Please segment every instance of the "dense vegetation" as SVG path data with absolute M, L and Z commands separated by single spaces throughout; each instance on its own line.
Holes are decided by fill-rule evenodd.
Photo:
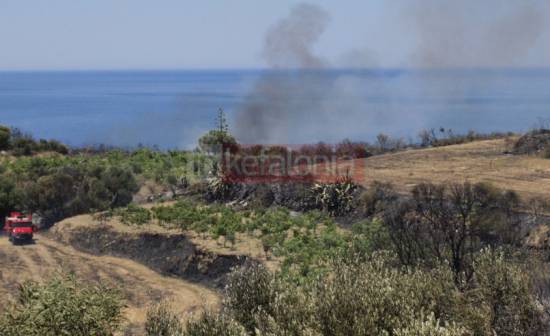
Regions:
M 219 313 L 209 312 L 184 326 L 175 322 L 184 335 L 206 335 L 213 330 L 229 328 L 224 335 L 422 335 L 543 335 L 548 329 L 549 308 L 547 296 L 539 294 L 547 290 L 548 275 L 541 275 L 532 265 L 539 259 L 542 266 L 545 260 L 521 248 L 520 218 L 514 210 L 520 206 L 517 195 L 482 184 L 467 184 L 418 185 L 407 198 L 398 197 L 388 185 L 376 184 L 362 195 L 359 206 L 367 212 L 376 214 L 369 219 L 355 224 L 351 230 L 340 230 L 326 213 L 316 212 L 295 215 L 284 209 L 237 211 L 218 205 L 208 206 L 182 202 L 175 205 L 152 208 L 150 216 L 163 224 L 209 233 L 214 238 L 223 235 L 231 241 L 235 232 L 246 233 L 262 240 L 265 250 L 283 261 L 280 271 L 273 273 L 256 264 L 235 271 L 226 289 L 223 310 Z
M 123 321 L 122 315 L 123 303 L 118 291 L 101 286 L 85 284 L 71 276 L 56 276 L 46 283 L 42 284 L 31 282 L 25 283 L 20 286 L 18 298 L 14 304 L 9 305 L 4 301 L 7 310 L 0 317 L 0 336 L 48 336 L 71 335 L 75 336 L 106 335 L 111 335 L 119 329 Z
M 149 316 L 150 324 L 156 323 L 156 330 L 178 330 L 179 333 L 167 332 L 162 335 L 342 335 L 494 335 L 543 335 L 547 330 L 543 324 L 540 310 L 530 291 L 529 279 L 521 265 L 508 261 L 502 251 L 481 250 L 476 257 L 476 283 L 462 291 L 453 285 L 452 274 L 445 268 L 428 269 L 403 267 L 391 253 L 374 253 L 367 258 L 351 256 L 340 256 L 330 261 L 327 267 L 331 271 L 320 275 L 309 282 L 297 284 L 278 274 L 273 274 L 260 265 L 249 266 L 235 271 L 229 280 L 221 312 L 217 314 L 208 312 L 191 321 L 185 329 L 176 316 L 164 321 L 160 320 L 172 315 L 152 309 Z M 162 328 L 158 325 L 169 324 L 171 328 Z M 148 332 L 150 336 L 159 334 Z
M 232 327 L 224 335 L 243 335 L 254 332 L 267 335 L 493 335 L 543 335 L 548 326 L 548 301 L 537 294 L 549 281 L 547 275 L 534 281 L 538 277 L 528 265 L 539 257 L 521 249 L 521 219 L 514 210 L 520 208 L 520 200 L 514 193 L 499 190 L 485 184 L 466 184 L 443 185 L 424 184 L 414 188 L 409 198 L 399 198 L 389 185 L 376 184 L 363 194 L 359 205 L 366 213 L 375 214 L 370 220 L 356 223 L 350 231 L 338 229 L 327 211 L 294 215 L 285 209 L 273 208 L 265 210 L 239 211 L 219 205 L 199 205 L 188 202 L 154 208 L 142 218 L 154 218 L 162 224 L 208 233 L 214 238 L 221 236 L 233 243 L 236 233 L 246 233 L 262 240 L 266 252 L 282 259 L 282 269 L 275 274 L 255 265 L 236 271 L 227 287 L 223 310 L 219 315 L 208 313 L 189 324 L 190 335 L 205 335 L 212 331 Z M 179 330 L 186 330 L 175 318 Z
M 154 221 L 163 226 L 193 231 L 232 247 L 241 239 L 254 238 L 260 240 L 267 258 L 276 258 L 282 267 L 273 273 L 255 262 L 235 270 L 229 277 L 221 310 L 205 312 L 184 323 L 165 302 L 150 308 L 145 328 L 148 336 L 205 335 L 375 335 L 417 336 L 500 335 L 544 335 L 550 328 L 550 277 L 546 271 L 548 257 L 522 248 L 522 242 L 527 224 L 518 210 L 527 208 L 514 192 L 497 189 L 487 184 L 451 183 L 441 185 L 421 184 L 413 188 L 409 195 L 400 195 L 388 184 L 376 183 L 364 190 L 348 179 L 302 187 L 299 196 L 308 205 L 301 214 L 279 206 L 264 207 L 264 202 L 251 203 L 243 208 L 227 206 L 235 187 L 221 175 L 194 186 L 202 199 L 211 203 L 184 198 L 171 206 L 160 205 L 147 210 L 131 203 L 132 197 L 146 180 L 169 186 L 191 185 L 214 167 L 211 156 L 193 152 L 161 152 L 143 148 L 137 150 L 73 151 L 65 156 L 52 149 L 40 155 L 17 153 L 11 130 L 0 127 L 0 146 L 12 152 L 0 160 L 0 216 L 13 208 L 37 212 L 50 222 L 78 213 L 95 212 L 103 219 L 116 215 L 127 225 L 146 225 Z M 122 302 L 116 291 L 77 284 L 73 278 L 57 278 L 44 285 L 30 283 L 22 286 L 19 299 L 0 320 L 0 335 L 111 335 L 120 327 Z M 372 148 L 346 141 L 336 147 L 323 144 L 300 148 L 305 153 L 351 153 L 359 157 L 401 149 L 402 143 L 380 135 Z M 233 143 L 221 118 L 221 128 L 203 138 L 201 145 L 204 152 L 214 152 L 217 144 Z M 342 217 L 353 224 L 343 228 L 335 222 Z M 448 136 L 452 143 L 470 140 Z M 442 145 L 431 138 L 425 146 Z
M 132 200 L 133 196 L 147 180 L 175 190 L 178 186 L 184 186 L 207 174 L 211 167 L 211 159 L 201 153 L 171 151 L 161 152 L 145 148 L 129 151 L 115 149 L 105 150 L 74 150 L 70 153 L 50 145 L 57 142 L 34 142 L 30 137 L 14 136 L 14 132 L 3 126 L 0 130 L 0 145 L 9 150 L 8 154 L 0 157 L 0 218 L 4 218 L 9 211 L 16 210 L 32 212 L 43 218 L 45 224 L 49 225 L 60 219 L 77 214 L 105 210 L 128 205 Z M 21 138 L 37 145 L 29 152 L 20 153 Z M 36 151 L 42 151 L 41 155 L 36 155 Z
M 24 133 L 18 129 L 11 129 L 5 126 L 0 125 L 0 151 L 10 150 L 13 154 L 17 156 L 30 155 L 34 153 L 51 151 L 49 152 L 57 152 L 62 154 L 66 154 L 70 151 L 68 147 L 55 140 L 49 140 L 41 139 L 37 141 L 30 135 Z

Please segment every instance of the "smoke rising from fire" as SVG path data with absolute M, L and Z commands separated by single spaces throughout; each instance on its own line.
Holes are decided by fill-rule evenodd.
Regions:
M 549 8 L 545 2 L 540 0 L 530 0 L 512 1 L 490 0 L 477 1 L 473 0 L 455 1 L 424 0 L 420 6 L 416 4 L 403 8 L 403 16 L 411 26 L 418 40 L 418 44 L 413 51 L 412 64 L 424 67 L 508 67 L 517 65 L 525 58 L 544 31 L 544 20 Z
M 320 68 L 324 65 L 324 61 L 318 56 L 314 54 L 313 49 L 314 45 L 325 30 L 329 20 L 329 14 L 319 7 L 311 4 L 301 4 L 293 9 L 288 18 L 282 20 L 270 28 L 266 35 L 264 43 L 263 55 L 269 65 L 275 68 L 299 68 L 304 69 L 311 68 L 315 69 Z
M 424 127 L 436 126 L 443 113 L 463 113 L 474 128 L 484 120 L 478 119 L 471 105 L 457 105 L 470 91 L 495 84 L 495 79 L 481 79 L 477 76 L 464 76 L 454 79 L 452 75 L 404 75 L 361 70 L 349 71 L 335 70 L 330 63 L 315 53 L 314 47 L 331 21 L 328 14 L 321 7 L 310 4 L 301 4 L 294 8 L 288 16 L 272 26 L 267 33 L 262 54 L 266 61 L 273 69 L 284 70 L 267 72 L 259 80 L 235 116 L 234 122 L 237 138 L 244 143 L 294 143 L 318 141 L 337 141 L 345 138 L 368 139 L 380 132 L 396 134 L 408 134 Z M 505 2 L 494 0 L 466 0 L 458 2 L 425 0 L 401 6 L 403 21 L 413 46 L 402 65 L 413 68 L 455 68 L 512 67 L 522 63 L 533 51 L 545 29 L 544 20 L 549 8 L 544 2 L 536 0 Z M 376 57 L 370 52 L 367 40 L 365 45 L 344 53 L 345 66 L 352 67 L 359 65 L 376 63 Z M 431 98 L 429 107 L 415 101 L 414 93 Z M 417 103 L 416 110 L 409 105 L 413 101 Z M 444 120 L 461 119 L 459 115 Z

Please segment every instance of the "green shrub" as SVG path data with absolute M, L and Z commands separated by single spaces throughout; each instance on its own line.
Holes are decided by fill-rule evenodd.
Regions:
M 205 312 L 196 319 L 189 321 L 186 326 L 185 336 L 248 336 L 243 327 L 225 314 L 218 314 L 210 312 Z M 173 335 L 177 336 L 177 334 Z
M 229 277 L 222 309 L 218 314 L 207 312 L 189 323 L 185 335 L 277 335 L 368 336 L 382 335 L 419 336 L 522 335 L 543 335 L 547 327 L 543 325 L 541 310 L 535 303 L 530 290 L 527 273 L 505 258 L 503 252 L 484 250 L 476 258 L 475 267 L 476 271 L 475 280 L 465 289 L 460 289 L 455 285 L 453 273 L 449 267 L 430 269 L 401 267 L 392 253 L 378 252 L 366 257 L 357 258 L 344 254 L 324 263 L 329 271 L 322 273 L 306 282 L 297 282 L 286 274 L 280 272 L 273 274 L 262 265 L 249 265 L 236 269 Z M 175 317 L 168 312 L 155 315 L 169 316 L 156 324 L 169 325 Z
M 105 186 L 112 196 L 112 200 L 110 204 L 111 207 L 116 207 L 128 205 L 132 200 L 133 194 L 139 190 L 139 187 L 133 174 L 129 170 L 117 167 L 108 167 L 102 175 L 101 179 Z
M 28 282 L 21 285 L 17 302 L 7 307 L 7 311 L 0 319 L 0 335 L 7 336 L 57 336 L 61 335 L 84 336 L 94 335 L 99 336 L 105 336 L 112 335 L 119 330 L 122 320 L 122 305 L 121 297 L 118 292 L 100 285 L 96 286 L 82 283 L 72 276 L 62 277 L 58 276 L 43 284 Z
M 247 331 L 253 332 L 257 326 L 256 315 L 260 312 L 264 312 L 271 313 L 270 308 L 276 297 L 273 275 L 262 264 L 251 264 L 236 270 L 229 276 L 226 288 L 226 296 L 224 301 L 224 305 L 235 319 L 245 327 Z
M 138 206 L 134 204 L 130 204 L 128 207 L 119 209 L 114 213 L 119 216 L 122 223 L 126 224 L 141 225 L 147 224 L 151 221 L 152 217 L 151 211 L 142 207 Z
M 315 302 L 317 322 L 323 335 L 391 335 L 396 330 L 410 326 L 413 322 L 422 317 L 422 312 L 428 313 L 444 311 L 444 306 L 451 305 L 457 292 L 448 273 L 430 273 L 419 270 L 395 269 L 388 265 L 389 260 L 384 255 L 380 255 L 365 263 L 361 262 L 353 263 L 335 263 L 331 273 L 320 280 L 315 287 Z
M 184 336 L 184 327 L 180 319 L 173 311 L 170 304 L 165 301 L 161 302 L 161 303 L 154 305 L 147 310 L 145 329 L 147 336 Z
M 134 193 L 139 189 L 135 178 L 131 172 L 125 169 L 114 167 L 104 168 L 100 166 L 72 165 L 67 163 L 37 159 L 31 159 L 20 163 L 27 163 L 28 167 L 19 167 L 23 172 L 19 174 L 15 170 L 16 178 L 23 181 L 18 181 L 22 194 L 20 207 L 31 211 L 38 212 L 45 220 L 47 224 L 51 224 L 66 217 L 88 212 L 92 209 L 99 211 L 128 205 L 132 199 Z M 59 163 L 62 167 L 56 167 Z
M 308 283 L 296 284 L 286 277 L 274 276 L 262 266 L 242 268 L 231 275 L 222 313 L 227 318 L 232 318 L 245 326 L 247 331 L 261 335 L 324 335 L 329 336 L 384 335 L 467 335 L 469 321 L 454 320 L 451 312 L 462 309 L 459 298 L 461 294 L 454 285 L 451 272 L 443 270 L 426 271 L 392 267 L 394 258 L 386 254 L 377 254 L 367 261 L 336 259 L 328 265 L 330 271 Z
M 0 174 L 0 221 L 5 217 L 6 217 L 9 212 L 14 210 L 20 203 L 20 192 L 16 188 L 16 186 L 14 182 L 8 175 Z
M 488 319 L 496 334 L 505 336 L 520 335 L 540 335 L 546 329 L 543 324 L 542 313 L 532 294 L 528 273 L 523 269 L 509 261 L 507 261 L 502 251 L 493 251 L 486 249 L 476 259 L 475 263 L 476 279 L 480 290 L 471 294 L 474 304 L 485 305 L 489 314 Z

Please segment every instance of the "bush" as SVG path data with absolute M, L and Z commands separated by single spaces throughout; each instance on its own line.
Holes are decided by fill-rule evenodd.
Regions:
M 145 327 L 146 335 L 149 336 L 184 336 L 184 328 L 182 323 L 178 316 L 175 315 L 169 303 L 164 301 L 149 308 L 147 312 Z
M 491 321 L 491 327 L 496 334 L 504 336 L 521 335 L 541 335 L 546 329 L 543 324 L 541 312 L 532 294 L 528 273 L 523 269 L 506 260 L 504 253 L 499 251 L 484 250 L 475 260 L 476 279 L 479 287 L 479 297 L 473 296 L 474 304 L 484 305 L 489 308 L 488 320 Z
M 445 266 L 433 269 L 401 267 L 391 253 L 379 252 L 367 257 L 356 258 L 350 255 L 344 255 L 325 262 L 329 271 L 303 282 L 296 282 L 294 278 L 282 273 L 271 274 L 263 265 L 247 265 L 237 269 L 230 275 L 221 312 L 216 314 L 208 312 L 188 323 L 185 335 L 308 335 L 339 336 L 388 335 L 414 336 L 519 335 L 543 335 L 547 329 L 542 320 L 542 313 L 531 293 L 527 273 L 510 261 L 499 251 L 484 250 L 476 256 L 475 268 L 476 272 L 475 279 L 464 289 L 459 289 L 454 282 L 454 276 L 449 267 Z M 158 325 L 170 325 L 177 318 L 168 312 L 154 314 L 166 316 Z
M 5 150 L 9 149 L 10 146 L 11 132 L 10 128 L 0 125 L 0 150 Z
M 139 225 L 143 225 L 149 223 L 152 218 L 152 214 L 150 210 L 141 207 L 133 204 L 130 204 L 128 207 L 119 209 L 115 212 L 120 218 L 122 223 L 127 224 Z
M 426 319 L 419 319 L 412 321 L 410 325 L 404 328 L 399 329 L 395 331 L 395 336 L 463 336 L 470 335 L 466 329 L 457 326 L 453 324 L 444 326 L 434 317 L 434 314 L 430 314 Z
M 376 182 L 375 180 L 367 190 L 361 194 L 359 201 L 360 210 L 367 216 L 371 216 L 379 213 L 383 211 L 386 206 L 397 201 L 398 196 L 393 187 L 390 183 Z
M 216 335 L 223 336 L 248 336 L 243 327 L 226 315 L 222 314 L 217 314 L 209 312 L 206 312 L 201 314 L 199 318 L 188 322 L 186 328 L 185 336 L 212 336 Z
M 132 201 L 133 194 L 137 192 L 140 189 L 134 176 L 129 170 L 113 166 L 108 168 L 102 175 L 101 179 L 105 186 L 112 196 L 110 204 L 110 207 L 116 207 L 125 206 Z
M 385 254 L 378 254 L 369 260 L 336 259 L 330 263 L 331 271 L 309 282 L 301 284 L 294 284 L 284 277 L 276 277 L 262 267 L 238 269 L 232 274 L 221 316 L 234 319 L 245 326 L 247 331 L 259 335 L 324 335 L 328 336 L 381 335 L 467 335 L 468 323 L 464 323 L 463 328 L 458 324 L 466 321 L 455 321 L 449 313 L 464 308 L 459 305 L 459 293 L 453 285 L 452 274 L 444 270 L 427 271 L 393 268 L 393 258 Z
M 19 193 L 13 180 L 8 176 L 0 174 L 0 223 L 2 223 L 4 218 L 9 212 L 14 210 L 20 202 L 18 199 L 19 197 Z
M 316 200 L 318 205 L 331 216 L 336 216 L 343 215 L 350 212 L 353 208 L 354 194 L 357 188 L 356 184 L 348 178 L 344 178 L 334 183 L 320 183 L 313 186 L 313 191 L 316 196 Z
M 274 279 L 271 273 L 261 264 L 255 265 L 251 264 L 236 270 L 230 274 L 226 288 L 226 297 L 224 301 L 224 305 L 236 320 L 242 324 L 249 332 L 253 332 L 257 326 L 257 322 L 255 319 L 256 314 L 262 312 L 271 313 L 270 309 L 275 299 Z
M 115 290 L 100 286 L 84 284 L 71 276 L 58 276 L 43 284 L 28 282 L 21 285 L 17 302 L 13 305 L 8 307 L 6 313 L 0 318 L 0 335 L 7 336 L 47 336 L 70 335 L 76 336 L 105 335 L 113 335 L 121 327 L 123 305 L 119 293 Z
M 23 181 L 20 188 L 23 194 L 21 207 L 28 210 L 39 213 L 45 220 L 47 224 L 51 224 L 68 216 L 88 212 L 92 209 L 100 211 L 116 207 L 126 206 L 132 199 L 133 195 L 138 189 L 137 183 L 132 173 L 124 169 L 115 167 L 103 168 L 99 166 L 93 167 L 65 165 L 58 168 L 49 168 L 41 159 L 31 159 L 31 169 L 26 168 L 27 176 L 20 177 Z
M 430 273 L 419 270 L 395 269 L 391 267 L 392 260 L 382 254 L 365 263 L 361 262 L 354 263 L 342 262 L 334 263 L 333 272 L 319 281 L 315 288 L 315 296 L 316 318 L 323 335 L 392 335 L 396 329 L 406 328 L 412 323 L 422 317 L 422 313 L 432 313 L 444 311 L 447 305 L 452 305 L 456 291 L 452 285 L 451 277 L 446 273 Z

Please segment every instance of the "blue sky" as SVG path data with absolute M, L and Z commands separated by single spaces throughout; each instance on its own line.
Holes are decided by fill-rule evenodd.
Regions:
M 0 70 L 52 69 L 142 69 L 257 68 L 267 66 L 261 54 L 264 37 L 268 28 L 286 16 L 301 1 L 279 0 L 193 0 L 0 0 Z M 542 0 L 483 0 L 446 1 L 442 0 L 318 0 L 313 2 L 329 14 L 330 20 L 326 30 L 315 45 L 314 52 L 333 66 L 402 67 L 427 66 L 550 66 L 550 36 L 546 22 L 548 8 Z M 350 55 L 361 62 L 350 61 Z

